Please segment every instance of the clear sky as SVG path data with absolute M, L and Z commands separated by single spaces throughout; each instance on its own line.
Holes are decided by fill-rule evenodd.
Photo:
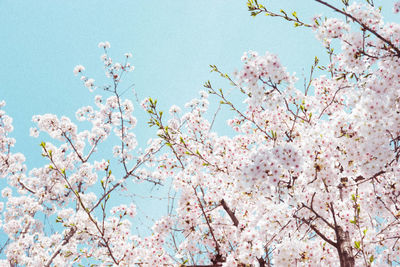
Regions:
M 245 0 L 170 0 L 148 1 L 117 0 L 113 1 L 82 0 L 0 0 L 0 59 L 0 99 L 7 101 L 6 112 L 14 118 L 15 136 L 17 140 L 16 150 L 34 156 L 39 152 L 38 140 L 28 137 L 32 114 L 52 113 L 74 117 L 75 110 L 84 105 L 91 104 L 93 96 L 72 73 L 73 67 L 79 63 L 85 66 L 87 75 L 100 81 L 104 76 L 100 56 L 102 52 L 96 45 L 101 41 L 108 41 L 112 44 L 110 52 L 115 60 L 122 59 L 124 52 L 132 52 L 134 56 L 132 61 L 136 68 L 130 77 L 140 98 L 148 96 L 159 99 L 160 104 L 166 108 L 173 104 L 183 104 L 196 96 L 205 81 L 219 78 L 209 72 L 209 64 L 215 64 L 227 73 L 241 67 L 240 58 L 244 51 L 253 50 L 263 53 L 267 50 L 279 55 L 290 71 L 301 72 L 305 66 L 307 71 L 317 51 L 322 49 L 310 31 L 294 28 L 291 24 L 275 19 L 262 16 L 255 18 L 250 17 Z M 308 21 L 317 5 L 309 0 L 302 1 L 290 0 L 278 5 L 304 15 Z M 276 1 L 270 1 L 277 7 Z M 297 2 L 309 3 L 302 5 Z
M 0 0 L 0 99 L 7 101 L 6 112 L 14 118 L 15 136 L 18 140 L 16 149 L 30 155 L 32 149 L 37 150 L 37 140 L 29 137 L 32 115 L 46 113 L 73 116 L 77 108 L 92 103 L 93 94 L 89 93 L 72 73 L 73 67 L 79 63 L 85 66 L 87 75 L 99 80 L 104 76 L 100 59 L 101 51 L 96 45 L 101 41 L 108 40 L 111 44 L 111 54 L 116 59 L 121 58 L 125 52 L 132 52 L 134 56 L 132 61 L 136 68 L 130 77 L 140 98 L 148 96 L 159 99 L 162 106 L 166 108 L 173 104 L 182 104 L 196 96 L 205 81 L 219 79 L 209 72 L 209 64 L 215 64 L 221 69 L 229 73 L 241 67 L 240 58 L 244 51 L 253 50 L 263 53 L 267 50 L 278 55 L 291 72 L 307 73 L 315 55 L 323 55 L 323 49 L 310 30 L 298 28 L 280 19 L 262 16 L 254 18 L 250 17 L 244 0 L 166 0 L 148 1 L 116 0 L 112 1 L 86 0 Z M 330 14 L 325 8 L 311 0 L 292 0 L 278 1 L 267 0 L 263 1 L 274 10 L 296 11 L 308 23 L 313 14 Z M 385 13 L 390 14 L 392 0 L 380 0 L 387 7 Z M 398 17 L 390 16 L 389 19 L 399 21 Z
M 104 75 L 100 58 L 102 52 L 96 45 L 101 41 L 109 41 L 111 45 L 110 53 L 116 60 L 121 59 L 125 52 L 133 52 L 132 62 L 136 68 L 130 76 L 140 99 L 149 96 L 158 99 L 164 109 L 173 104 L 182 105 L 195 96 L 206 80 L 217 81 L 218 77 L 210 73 L 209 64 L 215 64 L 222 70 L 229 73 L 241 67 L 240 59 L 244 51 L 253 50 L 263 53 L 267 51 L 277 54 L 290 72 L 307 73 L 316 55 L 323 55 L 324 50 L 310 30 L 298 28 L 280 19 L 262 16 L 251 18 L 244 0 L 155 0 L 151 1 L 127 0 L 102 1 L 97 0 L 0 0 L 0 100 L 6 100 L 6 112 L 14 118 L 14 137 L 18 140 L 14 152 L 22 152 L 27 155 L 29 167 L 34 167 L 40 156 L 39 140 L 29 137 L 32 114 L 52 113 L 74 117 L 75 111 L 82 106 L 92 104 L 93 96 L 73 74 L 72 70 L 77 63 L 84 65 L 88 76 L 100 81 Z M 314 14 L 332 14 L 312 0 L 265 0 L 265 4 L 275 10 L 282 8 L 290 12 L 294 11 L 308 23 Z M 380 0 L 387 8 L 387 14 L 391 13 L 393 0 Z M 144 127 L 138 127 L 136 132 L 138 136 L 144 135 Z M 141 115 L 139 125 L 144 126 L 147 119 Z M 388 20 L 399 21 L 399 17 L 389 15 Z M 339 4 L 338 0 L 329 1 Z

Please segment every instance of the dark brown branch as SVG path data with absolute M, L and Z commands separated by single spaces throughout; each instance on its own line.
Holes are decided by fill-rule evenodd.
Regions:
M 45 267 L 50 267 L 51 264 L 56 257 L 60 254 L 61 250 L 64 245 L 68 244 L 68 243 L 75 233 L 76 233 L 77 229 L 76 227 L 72 227 L 68 233 L 65 236 L 62 242 L 58 248 L 53 254 L 50 259 L 49 259 L 45 265 Z
M 222 199 L 221 202 L 221 204 L 224 209 L 227 213 L 231 219 L 234 225 L 234 226 L 238 227 L 239 223 L 239 222 L 233 211 L 228 207 L 224 199 Z
M 342 14 L 347 17 L 350 18 L 361 26 L 366 30 L 370 32 L 374 35 L 379 39 L 385 43 L 391 48 L 395 51 L 397 56 L 400 57 L 400 51 L 393 43 L 386 39 L 374 30 L 369 27 L 356 18 L 350 14 L 343 11 L 329 4 L 324 1 L 320 0 L 314 0 L 317 2 L 324 5 L 341 14 Z
M 303 208 L 304 207 L 308 209 L 314 213 L 317 217 L 317 219 L 320 219 L 327 225 L 332 229 L 335 229 L 335 227 L 329 222 L 315 211 L 313 207 L 313 204 L 314 198 L 316 194 L 317 193 L 314 193 L 311 200 L 311 206 L 309 207 L 303 204 Z
M 27 187 L 26 185 L 22 183 L 20 179 L 18 177 L 18 182 L 22 187 L 24 189 L 31 193 L 31 194 L 35 195 L 35 192 Z
M 220 248 L 219 244 L 214 234 L 214 232 L 208 217 L 205 211 L 202 203 L 200 198 L 199 197 L 195 188 L 193 188 L 199 204 L 200 208 L 205 219 L 208 227 L 210 231 L 212 237 L 215 243 L 215 248 L 217 253 L 217 257 L 215 258 L 219 258 L 221 257 Z
M 343 89 L 348 88 L 348 86 L 344 86 L 346 87 L 341 87 L 337 90 L 336 91 L 334 94 L 334 96 L 332 98 L 331 102 L 326 106 L 324 108 L 321 112 L 318 118 L 319 119 L 320 119 L 326 110 L 328 108 L 334 103 L 335 99 L 336 96 L 339 91 Z
M 338 225 L 336 229 L 337 239 L 337 248 L 336 246 L 339 255 L 340 261 L 340 266 L 343 267 L 354 267 L 355 265 L 355 260 L 352 251 L 352 245 L 350 239 L 349 232 L 342 229 L 343 228 L 339 226 Z
M 303 218 L 301 218 L 295 215 L 293 215 L 294 217 L 295 218 L 300 220 L 310 227 L 315 233 L 325 241 L 331 245 L 336 248 L 337 247 L 337 243 L 329 239 L 316 228 L 312 223 L 312 222 L 307 220 Z

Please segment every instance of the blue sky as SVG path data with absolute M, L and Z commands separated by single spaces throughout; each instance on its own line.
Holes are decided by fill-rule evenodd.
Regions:
M 87 75 L 100 81 L 104 75 L 99 57 L 102 52 L 96 45 L 101 41 L 108 40 L 111 44 L 111 55 L 118 61 L 126 51 L 134 54 L 132 61 L 136 68 L 129 78 L 135 85 L 139 98 L 149 96 L 159 99 L 161 106 L 166 109 L 173 104 L 183 104 L 196 96 L 205 81 L 219 79 L 209 72 L 209 64 L 215 64 L 222 70 L 229 73 L 241 67 L 240 58 L 244 51 L 253 50 L 263 53 L 267 50 L 278 55 L 291 72 L 307 73 L 315 55 L 323 55 L 323 49 L 310 30 L 298 28 L 280 19 L 262 16 L 254 18 L 250 17 L 244 0 L 173 0 L 139 1 L 117 0 L 113 1 L 77 0 L 62 1 L 58 0 L 0 0 L 0 53 L 2 64 L 0 64 L 0 98 L 7 102 L 6 111 L 14 118 L 15 136 L 17 140 L 16 150 L 21 151 L 33 156 L 38 151 L 37 140 L 29 137 L 29 130 L 32 114 L 52 113 L 74 117 L 75 109 L 92 103 L 93 94 L 89 93 L 72 73 L 73 67 L 79 63 L 85 66 Z M 296 0 L 274 1 L 266 0 L 263 2 L 273 10 L 295 11 L 308 22 L 314 14 L 331 14 L 327 9 L 311 0 L 300 1 Z M 399 20 L 391 14 L 391 5 L 385 9 L 389 20 Z M 381 3 L 392 4 L 393 1 L 380 0 Z
M 132 62 L 136 68 L 129 78 L 135 85 L 135 89 L 140 99 L 149 96 L 157 99 L 164 110 L 173 104 L 181 105 L 195 97 L 205 81 L 219 82 L 219 78 L 210 72 L 209 64 L 214 64 L 228 74 L 241 67 L 240 59 L 244 51 L 253 50 L 262 53 L 269 51 L 278 55 L 289 71 L 307 75 L 315 56 L 324 55 L 324 50 L 309 29 L 294 28 L 292 24 L 276 18 L 261 16 L 252 19 L 247 9 L 245 0 L 160 0 L 148 1 L 118 0 L 110 1 L 88 0 L 0 0 L 0 100 L 7 101 L 6 112 L 14 118 L 14 137 L 18 140 L 14 152 L 23 152 L 27 157 L 27 163 L 30 168 L 40 163 L 40 149 L 38 145 L 42 140 L 50 140 L 43 134 L 39 140 L 29 137 L 32 115 L 50 113 L 73 117 L 79 107 L 92 104 L 93 96 L 72 73 L 74 66 L 80 64 L 85 66 L 87 75 L 101 82 L 104 76 L 100 56 L 102 52 L 96 45 L 101 41 L 109 41 L 111 45 L 110 54 L 117 60 L 121 60 L 125 52 L 133 52 Z M 279 1 L 265 0 L 265 4 L 275 10 L 282 8 L 289 12 L 295 11 L 308 22 L 314 14 L 332 14 L 326 9 L 311 0 L 291 0 Z M 147 133 L 146 126 L 147 117 L 139 113 L 139 126 L 136 133 L 141 139 Z M 388 15 L 388 20 L 398 21 L 398 17 Z M 381 0 L 380 3 L 393 4 L 391 0 Z M 391 6 L 386 8 L 387 14 L 391 13 Z
M 85 66 L 87 75 L 99 81 L 104 77 L 100 57 L 102 52 L 97 46 L 98 42 L 108 40 L 111 44 L 110 54 L 118 61 L 126 51 L 134 54 L 132 61 L 136 68 L 129 78 L 134 84 L 140 99 L 149 96 L 159 99 L 161 106 L 165 108 L 173 104 L 183 104 L 196 96 L 205 81 L 219 78 L 209 73 L 209 64 L 215 64 L 227 73 L 241 67 L 240 58 L 244 51 L 253 50 L 263 53 L 268 50 L 279 55 L 290 71 L 301 72 L 304 67 L 308 70 L 316 51 L 323 51 L 310 31 L 295 28 L 290 24 L 280 20 L 262 16 L 255 18 L 250 17 L 244 0 L 201 0 L 117 1 L 74 0 L 66 1 L 44 0 L 1 0 L 0 5 L 0 52 L 2 63 L 0 67 L 0 98 L 7 102 L 6 111 L 14 118 L 15 136 L 17 140 L 16 150 L 21 151 L 31 157 L 38 154 L 38 140 L 29 137 L 29 129 L 32 115 L 47 113 L 74 116 L 75 110 L 81 106 L 91 104 L 93 95 L 86 90 L 72 72 L 74 65 L 81 64 Z M 282 6 L 310 18 L 316 5 L 310 0 L 308 5 L 299 5 L 297 1 L 286 1 L 284 5 L 280 3 L 278 9 Z

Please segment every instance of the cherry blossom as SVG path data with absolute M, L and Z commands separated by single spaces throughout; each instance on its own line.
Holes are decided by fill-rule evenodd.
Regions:
M 400 25 L 384 21 L 381 10 L 371 0 L 363 3 L 342 1 L 343 6 L 334 6 L 322 0 L 315 1 L 336 12 L 337 18 L 314 17 L 311 24 L 302 21 L 296 12 L 272 11 L 258 1 L 248 0 L 248 7 L 252 16 L 263 14 L 284 19 L 298 27 L 309 28 L 326 49 L 327 55 L 315 57 L 308 78 L 301 85 L 295 73 L 290 73 L 274 53 L 249 51 L 242 55 L 242 67 L 232 75 L 224 73 L 216 66 L 211 65 L 211 70 L 231 85 L 230 90 L 214 89 L 213 82 L 207 81 L 198 96 L 182 107 L 173 104 L 166 114 L 159 110 L 158 101 L 151 97 L 135 102 L 124 95 L 121 85 L 126 74 L 134 70 L 129 52 L 119 61 L 110 57 L 110 42 L 100 42 L 101 59 L 108 82 L 104 87 L 82 73 L 86 69 L 80 64 L 73 71 L 90 91 L 97 89 L 93 104 L 79 108 L 73 118 L 51 114 L 34 115 L 30 135 L 39 141 L 44 164 L 28 170 L 25 156 L 14 149 L 12 118 L 6 112 L 5 101 L 0 101 L 0 177 L 8 184 L 1 189 L 0 222 L 2 233 L 8 238 L 1 255 L 0 266 L 75 266 L 89 264 L 100 266 L 229 266 L 392 266 L 400 263 L 400 212 L 399 200 L 400 154 Z M 148 234 L 138 235 L 132 230 L 141 219 L 141 208 L 129 190 L 140 183 L 169 187 L 168 193 L 160 199 L 168 204 L 168 211 L 153 221 Z M 148 124 L 154 128 L 154 136 L 145 144 L 139 144 L 135 131 L 139 122 L 135 116 L 138 105 L 149 114 Z M 229 109 L 229 134 L 218 134 L 221 123 L 219 111 Z M 229 91 L 241 96 L 241 100 L 233 99 Z M 123 202 L 113 201 L 119 196 L 125 196 Z M 397 13 L 400 5 L 396 2 L 393 9 Z M 147 198 L 156 197 L 149 191 Z

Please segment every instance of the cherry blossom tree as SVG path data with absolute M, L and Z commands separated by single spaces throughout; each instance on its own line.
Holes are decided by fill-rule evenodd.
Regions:
M 400 170 L 400 24 L 384 22 L 380 8 L 371 0 L 360 2 L 341 1 L 341 6 L 320 0 L 314 0 L 338 14 L 336 18 L 314 17 L 310 22 L 300 19 L 296 12 L 274 11 L 255 0 L 248 0 L 248 7 L 252 16 L 263 14 L 284 19 L 298 27 L 306 27 L 313 31 L 326 49 L 326 55 L 313 59 L 309 75 L 302 87 L 295 75 L 288 72 L 277 56 L 267 52 L 262 55 L 250 50 L 243 55 L 241 69 L 232 75 L 225 74 L 215 65 L 210 69 L 230 83 L 233 91 L 241 95 L 243 103 L 236 103 L 225 90 L 215 88 L 210 81 L 204 83 L 205 90 L 183 108 L 173 105 L 168 115 L 159 110 L 156 99 L 146 98 L 140 105 L 150 115 L 149 124 L 157 130 L 158 137 L 150 141 L 145 149 L 139 150 L 134 132 L 136 122 L 132 101 L 124 98 L 119 86 L 124 75 L 133 69 L 128 60 L 131 54 L 125 54 L 125 63 L 114 63 L 108 53 L 110 46 L 107 42 L 98 44 L 106 53 L 101 57 L 111 85 L 97 88 L 94 80 L 83 75 L 85 68 L 79 65 L 74 70 L 89 90 L 104 93 L 95 97 L 95 106 L 84 107 L 77 111 L 77 120 L 90 122 L 91 129 L 82 131 L 68 118 L 47 114 L 33 117 L 38 128 L 31 129 L 31 134 L 47 133 L 55 142 L 41 142 L 42 156 L 47 160 L 47 165 L 27 171 L 24 155 L 11 151 L 15 140 L 11 138 L 12 120 L 5 113 L 2 101 L 0 116 L 0 176 L 6 178 L 9 186 L 1 191 L 7 202 L 2 207 L 2 229 L 10 238 L 2 250 L 5 256 L 1 263 L 5 266 L 69 266 L 81 264 L 101 266 L 392 266 L 400 263 L 400 188 L 399 184 Z M 131 181 L 157 184 L 171 182 L 173 186 L 170 211 L 154 223 L 151 236 L 132 235 L 131 224 L 136 218 L 136 205 L 129 203 L 110 207 L 111 199 Z M 227 137 L 215 132 L 219 111 L 228 108 L 233 115 L 227 122 L 233 133 Z M 99 148 L 106 139 L 117 140 L 108 158 L 96 159 Z M 210 101 L 219 104 L 216 114 L 209 109 Z M 393 6 L 393 12 L 399 12 L 400 1 Z M 49 231 L 49 224 L 54 224 L 58 231 Z M 43 215 L 53 222 L 43 223 Z

